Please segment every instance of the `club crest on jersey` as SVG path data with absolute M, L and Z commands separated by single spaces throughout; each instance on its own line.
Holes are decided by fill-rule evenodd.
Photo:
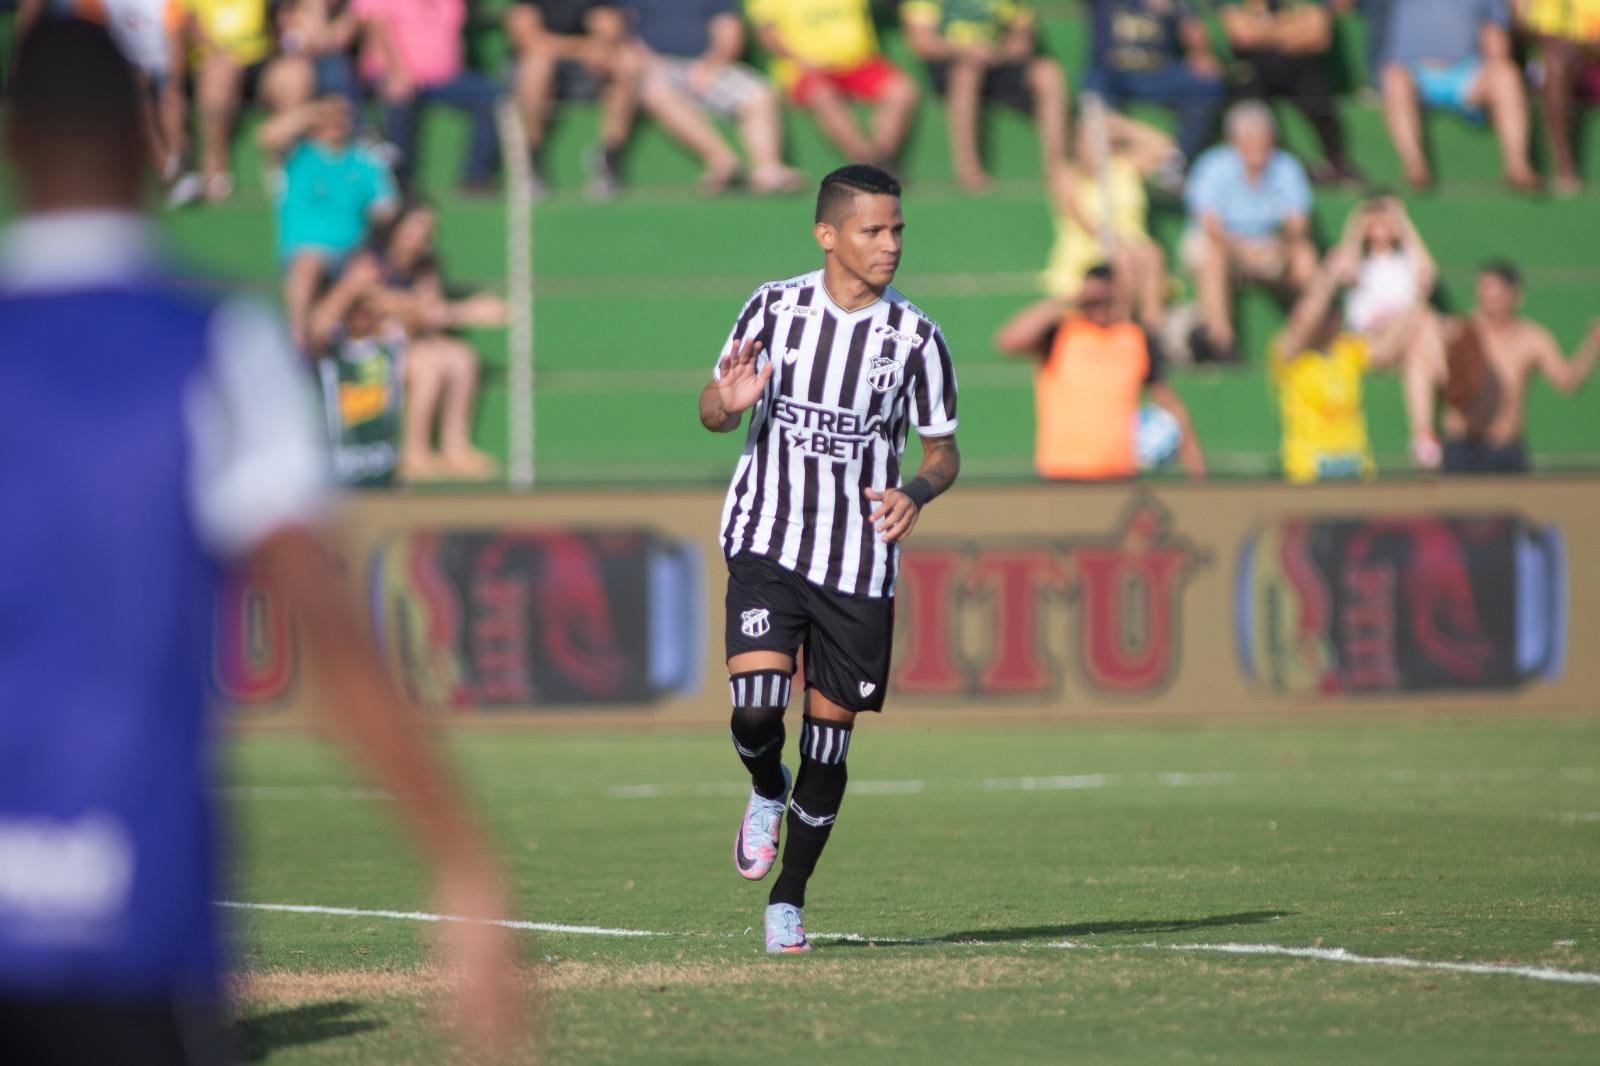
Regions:
M 743 611 L 741 615 L 741 632 L 747 637 L 756 638 L 766 635 L 770 630 L 770 621 L 768 608 L 756 608 Z
M 891 391 L 899 385 L 902 379 L 903 367 L 897 360 L 890 356 L 880 355 L 874 357 L 867 372 L 869 382 L 874 390 L 881 393 Z
M 864 698 L 870 697 L 876 689 L 875 683 L 863 681 L 859 683 L 858 688 L 861 696 Z

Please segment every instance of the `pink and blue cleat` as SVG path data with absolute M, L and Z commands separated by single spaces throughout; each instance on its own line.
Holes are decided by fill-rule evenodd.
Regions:
M 765 951 L 770 954 L 799 953 L 812 951 L 812 946 L 805 934 L 801 908 L 785 903 L 768 905 L 765 914 Z
M 769 873 L 777 858 L 782 822 L 793 777 L 787 767 L 781 767 L 784 781 L 784 795 L 776 800 L 761 796 L 753 788 L 734 843 L 734 857 L 736 868 L 741 876 L 752 881 L 761 880 Z

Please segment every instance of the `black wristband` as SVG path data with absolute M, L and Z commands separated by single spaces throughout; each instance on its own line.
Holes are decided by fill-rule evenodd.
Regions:
M 901 486 L 900 491 L 914 502 L 920 510 L 934 497 L 935 493 L 930 483 L 923 476 L 917 476 L 911 481 Z

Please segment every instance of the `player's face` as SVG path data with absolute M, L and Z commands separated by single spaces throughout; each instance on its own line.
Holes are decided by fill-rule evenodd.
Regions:
M 887 287 L 894 278 L 902 253 L 904 223 L 899 198 L 894 196 L 861 194 L 854 198 L 853 211 L 837 225 L 821 224 L 818 236 L 823 246 L 848 273 L 877 289 Z
M 1495 318 L 1508 318 L 1516 313 L 1520 299 L 1520 291 L 1496 274 L 1485 273 L 1479 275 L 1476 287 L 1476 297 L 1479 310 L 1487 316 Z
M 1111 324 L 1114 316 L 1114 295 L 1112 285 L 1103 279 L 1089 278 L 1083 282 L 1076 304 L 1081 314 L 1091 322 L 1103 326 Z

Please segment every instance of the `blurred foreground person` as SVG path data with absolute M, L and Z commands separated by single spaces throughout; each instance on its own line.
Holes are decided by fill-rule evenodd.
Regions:
M 1161 420 L 1177 429 L 1176 450 L 1186 474 L 1195 480 L 1205 477 L 1204 458 L 1182 399 L 1166 381 L 1161 349 L 1129 315 L 1130 295 L 1109 264 L 1101 263 L 1088 270 L 1072 303 L 1051 299 L 1041 300 L 1017 313 L 998 330 L 993 344 L 1001 353 L 1038 358 L 1035 385 L 1037 427 L 1035 465 L 1040 477 L 1051 480 L 1100 481 L 1131 479 L 1140 473 L 1141 399 L 1146 398 L 1165 413 Z
M 479 920 L 503 914 L 495 863 L 411 715 L 383 671 L 319 532 L 325 471 L 305 388 L 278 324 L 265 312 L 235 301 L 212 302 L 163 278 L 153 230 L 141 214 L 148 171 L 133 75 L 104 30 L 79 20 L 39 25 L 19 51 L 4 135 L 21 212 L 0 243 L 0 496 L 8 502 L 0 553 L 27 564 L 0 570 L 0 1063 L 222 1063 L 229 1059 L 220 981 L 224 952 L 217 914 L 220 825 L 213 797 L 216 727 L 207 710 L 215 603 L 224 566 L 244 563 L 293 610 L 304 644 L 320 663 L 331 721 L 395 798 L 436 873 L 441 909 Z M 514 1026 L 512 947 L 502 926 L 464 921 L 440 926 L 447 963 L 461 968 L 459 1016 L 484 1043 L 506 1043 Z

